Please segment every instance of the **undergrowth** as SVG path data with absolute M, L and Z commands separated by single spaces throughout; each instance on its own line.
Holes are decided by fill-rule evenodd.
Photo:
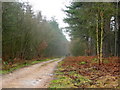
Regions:
M 104 61 L 102 65 L 99 65 L 98 60 L 96 57 L 92 56 L 87 56 L 89 57 L 83 56 L 79 56 L 81 57 L 68 57 L 66 58 L 61 62 L 59 64 L 56 71 L 55 72 L 54 78 L 51 82 L 49 86 L 49 88 L 118 88 L 120 87 L 118 83 L 118 79 L 120 75 L 119 72 L 119 65 L 118 61 L 116 57 L 104 58 Z

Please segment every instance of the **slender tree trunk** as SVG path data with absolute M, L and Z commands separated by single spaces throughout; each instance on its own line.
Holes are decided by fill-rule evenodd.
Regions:
M 97 56 L 99 60 L 99 65 L 100 63 L 100 54 L 99 51 L 100 53 L 99 48 L 99 29 L 98 31 L 99 27 L 98 28 L 99 24 L 98 20 L 99 18 L 97 13 L 96 15 L 96 36 L 97 42 L 96 46 L 97 52 Z
M 104 62 L 103 61 L 103 32 L 104 34 L 103 29 L 104 28 L 103 21 L 103 12 L 101 10 L 100 14 L 101 20 L 101 34 L 100 47 L 100 63 Z

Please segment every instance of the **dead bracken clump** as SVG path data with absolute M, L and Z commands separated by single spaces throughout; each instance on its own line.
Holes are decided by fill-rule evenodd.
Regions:
M 66 75 L 71 78 L 73 79 L 77 78 L 73 76 L 68 74 L 69 71 L 70 72 L 74 71 L 80 75 L 84 76 L 91 80 L 93 81 L 87 85 L 83 84 L 82 87 L 88 87 L 89 89 L 89 87 L 96 88 L 114 88 L 118 87 L 118 78 L 120 77 L 120 73 L 118 72 L 120 72 L 119 67 L 120 64 L 118 60 L 118 57 L 112 57 L 104 58 L 103 60 L 103 64 L 99 65 L 98 60 L 96 56 L 81 56 L 77 57 L 69 57 L 65 58 L 62 64 L 60 65 L 65 69 L 60 72 L 62 72 L 67 73 Z M 81 86 L 82 85 L 78 86 L 79 87 L 81 87 Z

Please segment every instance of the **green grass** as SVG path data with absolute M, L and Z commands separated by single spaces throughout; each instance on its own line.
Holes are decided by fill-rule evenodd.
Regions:
M 98 58 L 94 58 L 93 60 L 92 58 L 92 63 L 99 63 L 99 59 Z M 109 63 L 109 60 L 105 59 L 103 59 L 103 63 Z
M 43 60 L 37 60 L 30 63 L 30 65 L 33 64 L 40 63 L 38 62 L 48 61 L 52 59 L 45 59 Z
M 83 61 L 79 63 L 82 65 L 87 63 Z
M 72 83 L 72 79 L 66 76 L 57 76 L 57 79 L 55 79 L 52 81 L 51 82 L 51 87 L 48 88 L 75 88 L 74 84 Z
M 93 58 L 91 63 L 99 63 L 99 59 L 97 58 Z
M 46 59 L 33 61 L 25 62 L 20 64 L 16 64 L 15 66 L 10 68 L 6 70 L 0 70 L 0 74 L 6 74 L 18 69 L 28 66 L 36 64 L 42 62 L 52 60 L 53 58 L 52 59 L 50 58 L 51 59 Z
M 60 65 L 65 62 L 62 62 L 64 61 L 60 62 L 58 66 L 56 72 L 55 70 L 55 74 L 54 78 L 56 78 L 52 80 L 49 86 L 49 88 L 78 88 L 76 87 L 86 83 L 90 83 L 92 81 L 87 78 L 83 76 L 78 74 L 76 71 L 63 72 L 61 72 L 65 69 Z M 76 79 L 71 78 L 65 75 L 68 74 L 68 75 L 76 77 Z
M 1 70 L 0 69 L 0 74 L 5 74 L 9 72 L 7 71 L 3 70 L 5 71 Z

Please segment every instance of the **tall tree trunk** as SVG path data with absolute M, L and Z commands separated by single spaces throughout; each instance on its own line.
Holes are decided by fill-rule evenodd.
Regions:
M 101 35 L 100 39 L 101 37 L 100 42 L 100 63 L 103 63 L 103 32 L 104 34 L 103 29 L 104 28 L 103 21 L 103 12 L 101 10 L 100 14 L 101 20 Z
M 98 14 L 96 14 L 96 36 L 97 42 L 96 46 L 97 52 L 97 56 L 99 60 L 99 65 L 100 63 L 100 57 L 99 54 L 100 56 L 99 51 L 99 35 L 98 24 L 99 26 L 98 19 Z

